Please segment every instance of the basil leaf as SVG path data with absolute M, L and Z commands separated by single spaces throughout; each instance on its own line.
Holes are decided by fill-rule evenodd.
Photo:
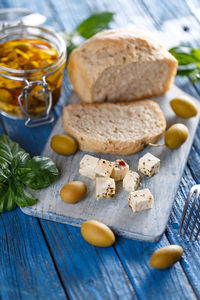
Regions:
M 20 181 L 21 181 L 21 177 L 22 178 L 28 173 L 31 171 L 31 168 L 18 168 L 15 173 L 15 177 Z
M 187 65 L 179 65 L 178 68 L 177 75 L 184 76 L 188 76 L 198 71 L 197 66 L 193 64 L 189 64 Z
M 196 49 L 193 48 L 189 46 L 185 46 L 181 45 L 182 46 L 172 48 L 168 51 L 178 60 L 179 66 L 191 64 L 190 68 L 197 68 L 200 63 L 200 50 Z
M 8 136 L 4 135 L 0 135 L 0 212 L 13 209 L 16 205 L 23 206 L 27 206 L 35 204 L 38 200 L 33 197 L 25 188 L 24 184 L 35 189 L 41 188 L 47 186 L 56 179 L 58 175 L 58 171 L 55 165 L 51 159 L 43 157 L 38 156 L 31 159 L 30 155 L 23 150 L 19 145 L 11 140 Z
M 185 45 L 181 44 L 181 45 L 174 47 L 169 50 L 170 53 L 184 53 L 191 54 L 191 52 L 193 48 L 191 46 L 187 45 Z
M 198 62 L 200 63 L 200 50 L 198 49 L 192 49 L 192 53 L 193 57 L 195 57 Z
M 10 181 L 8 185 L 0 183 L 0 212 L 4 211 L 5 210 L 10 210 L 14 208 L 15 208 L 16 204 L 15 203 L 15 195 L 12 188 L 12 184 Z
M 9 170 L 9 165 L 5 160 L 0 157 L 0 183 L 2 183 L 8 180 L 8 179 L 11 175 L 10 168 Z
M 26 153 L 25 152 L 22 148 L 21 149 L 18 143 L 12 141 L 7 135 L 3 134 L 1 135 L 0 136 L 0 157 L 8 163 L 11 164 L 12 161 L 15 156 L 20 152 Z
M 185 53 L 173 52 L 173 53 L 171 51 L 171 55 L 172 53 L 174 57 L 178 60 L 179 65 L 185 65 L 193 63 L 197 62 L 196 61 L 196 57 L 195 57 L 192 55 Z
M 10 210 L 16 207 L 16 203 L 19 206 L 27 206 L 35 204 L 38 200 L 33 198 L 31 194 L 25 190 L 23 186 L 17 181 L 13 179 L 14 180 L 9 180 L 8 185 L 0 183 L 0 212 L 4 211 L 5 210 Z
M 26 206 L 30 206 L 35 204 L 38 200 L 38 199 L 33 198 L 33 197 L 18 181 L 14 181 L 13 183 L 15 191 L 14 199 L 16 204 L 21 207 Z
M 87 39 L 91 37 L 95 34 L 105 29 L 107 29 L 110 22 L 113 18 L 114 13 L 108 12 L 99 12 L 101 13 L 96 13 L 92 15 L 87 19 L 82 22 L 76 29 L 75 31 L 77 32 L 83 37 Z
M 189 76 L 192 82 L 194 83 L 199 81 L 200 65 L 200 50 L 187 45 L 179 45 L 181 46 L 174 47 L 169 50 L 170 53 L 177 59 L 178 63 L 178 68 L 177 75 L 184 76 Z
M 29 160 L 31 159 L 29 154 L 25 152 L 20 151 L 13 159 L 11 163 L 11 168 L 12 172 L 14 175 L 18 173 L 18 169 L 20 169 L 25 168 L 28 161 Z
M 57 178 L 58 174 L 58 170 L 52 160 L 46 157 L 36 156 L 27 162 L 26 167 L 32 169 L 27 174 L 21 177 L 21 181 L 27 186 L 35 190 L 40 189 L 46 187 L 52 183 Z
M 27 173 L 31 171 L 31 168 L 27 168 L 26 166 L 29 160 L 31 160 L 30 155 L 28 153 L 20 151 L 17 155 L 17 156 L 13 158 L 11 165 L 11 170 L 14 177 L 16 179 L 20 181 L 21 181 L 21 177 L 22 179 Z

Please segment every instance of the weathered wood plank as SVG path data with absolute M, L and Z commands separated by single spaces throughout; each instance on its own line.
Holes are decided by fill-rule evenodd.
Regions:
M 48 225 L 49 229 L 54 236 L 54 239 L 50 240 L 48 238 L 48 245 L 51 245 L 51 250 L 55 258 L 56 265 L 59 269 L 60 275 L 65 284 L 65 288 L 73 295 L 77 295 L 81 298 L 87 299 L 87 295 L 92 295 L 92 299 L 101 299 L 101 295 L 103 294 L 105 299 L 114 298 L 118 298 L 118 295 L 125 295 L 127 299 L 131 299 L 135 298 L 133 289 L 113 249 L 111 247 L 108 254 L 109 255 L 111 262 L 108 266 L 104 265 L 104 258 L 101 253 L 92 247 L 90 251 L 90 262 L 88 259 L 88 253 L 83 250 L 82 256 L 79 256 L 79 247 L 78 240 L 76 247 L 71 247 L 71 242 L 74 243 L 73 234 L 71 234 L 73 240 L 69 240 L 67 235 L 63 237 L 59 234 L 58 240 L 54 244 L 57 234 L 56 225 L 49 222 Z M 11 137 L 18 141 L 23 147 L 33 155 L 40 153 L 51 130 L 52 125 L 32 130 L 25 128 L 22 121 L 18 122 L 4 118 L 8 132 L 10 133 Z M 85 266 L 82 262 L 81 268 L 83 272 L 81 275 L 83 277 L 90 265 L 90 271 L 86 277 L 86 287 L 82 289 L 80 294 L 79 289 L 82 285 L 82 278 L 79 277 L 80 271 L 80 263 L 81 259 L 85 262 Z M 68 247 L 64 248 L 64 259 L 61 255 L 63 249 L 56 246 L 61 242 L 65 244 L 69 243 Z M 68 251 L 72 251 L 72 256 L 76 249 L 78 252 L 73 260 L 68 255 Z M 73 268 L 73 261 L 78 259 L 79 258 L 78 268 Z M 72 284 L 72 280 L 71 273 L 74 272 L 74 281 L 76 278 L 76 284 Z M 63 230 L 66 231 L 68 227 L 62 226 Z M 44 232 L 45 231 L 44 220 L 42 224 Z M 95 270 L 95 278 L 92 276 Z M 110 278 L 110 271 L 113 278 Z M 95 292 L 96 287 L 98 287 L 97 292 Z M 120 281 L 120 289 L 118 292 L 119 285 Z M 94 269 L 94 265 L 96 266 L 96 270 Z M 67 87 L 64 92 L 67 92 Z M 74 231 L 78 229 L 71 229 Z M 80 237 L 80 231 L 79 233 L 79 239 Z M 41 275 L 40 278 L 42 280 Z
M 40 220 L 55 258 L 57 266 L 66 285 L 69 296 L 73 299 L 136 299 L 135 293 L 123 268 L 113 248 L 114 247 L 104 248 L 98 248 L 90 245 L 84 241 L 78 228 L 48 221 Z
M 105 6 L 101 6 L 102 7 L 98 10 L 104 10 L 105 8 Z M 97 9 L 99 4 L 100 7 L 100 4 L 100 3 L 99 2 L 97 6 L 96 4 Z M 108 6 L 107 4 L 106 7 L 106 9 L 109 9 L 107 8 Z M 95 11 L 95 9 L 92 9 L 92 11 Z M 93 4 L 97 2 L 92 2 Z M 109 4 L 110 6 L 110 3 L 113 3 L 111 2 L 109 2 Z M 115 4 L 112 5 L 115 6 Z M 101 1 L 101 3 L 102 3 L 102 2 Z M 142 19 L 142 16 L 141 17 Z M 124 18 L 125 20 L 125 17 Z M 75 25 L 74 26 L 75 28 Z
M 198 184 L 200 184 L 200 167 L 199 169 L 200 163 L 200 129 L 200 125 L 196 133 L 196 137 L 193 144 L 190 155 L 188 160 L 188 164 L 193 176 Z
M 116 249 L 125 268 L 130 279 L 137 294 L 139 299 L 182 299 L 197 299 L 193 293 L 192 289 L 188 283 L 187 279 L 184 275 L 181 264 L 177 263 L 176 265 L 171 268 L 164 270 L 158 270 L 154 269 L 149 265 L 149 261 L 150 257 L 155 250 L 161 247 L 168 245 L 168 241 L 164 235 L 162 239 L 159 243 L 143 243 L 134 241 L 126 240 L 119 238 L 116 243 Z
M 45 143 L 45 139 L 51 131 L 51 128 L 43 127 L 37 130 L 31 130 L 23 127 L 23 122 L 17 122 L 18 126 L 15 126 L 15 130 L 13 133 L 13 125 L 17 123 L 12 120 L 5 120 L 7 125 L 8 130 L 13 136 L 17 135 L 18 141 L 28 141 L 23 143 L 23 146 L 33 154 L 41 152 L 41 148 Z M 111 268 L 113 273 L 113 281 L 117 283 L 115 283 L 115 289 L 109 291 L 111 297 L 116 296 L 118 292 L 116 292 L 119 280 L 121 280 L 123 286 L 122 291 L 126 296 L 126 297 L 131 299 L 134 295 L 132 287 L 128 280 L 126 275 L 121 266 L 116 255 L 112 260 Z M 99 288 L 97 295 L 97 298 L 102 296 L 100 290 L 104 290 L 108 292 L 107 288 L 108 282 L 110 286 L 113 284 L 111 278 L 110 280 L 109 272 L 101 263 L 103 259 L 100 254 L 95 251 L 92 253 L 93 257 L 93 261 L 97 262 L 97 265 L 99 265 L 101 270 L 96 270 L 97 275 L 99 275 L 101 279 L 100 281 L 92 279 L 92 272 L 89 274 L 92 284 L 93 290 L 98 282 Z M 65 268 L 68 272 L 63 273 L 64 259 L 59 264 L 61 275 L 66 285 L 66 289 L 68 289 L 68 282 L 71 282 L 70 278 L 70 272 L 74 270 Z M 70 293 L 78 294 L 78 290 L 75 284 L 70 287 Z M 74 277 L 77 278 L 77 285 L 81 278 L 78 277 L 79 271 L 75 267 L 74 272 Z M 54 235 L 56 236 L 56 229 L 53 227 L 57 225 L 48 222 L 50 228 L 51 226 L 51 232 L 55 231 Z M 83 290 L 81 295 L 79 294 L 80 297 L 86 298 L 88 292 L 86 287 L 86 297 Z M 82 257 L 86 262 L 88 264 L 87 260 L 88 256 L 86 252 Z M 58 251 L 56 258 L 56 264 L 60 256 L 60 251 Z M 84 273 L 88 266 L 82 265 Z M 68 236 L 65 236 L 64 243 L 68 241 Z M 54 244 L 51 240 L 48 240 L 49 245 Z M 68 258 L 68 254 L 69 253 L 65 252 L 65 259 Z M 58 238 L 56 245 L 61 242 Z M 76 250 L 72 247 L 72 253 Z M 65 229 L 67 227 L 62 227 Z M 112 250 L 113 254 L 115 252 Z M 44 223 L 41 224 L 44 226 Z M 64 277 L 67 276 L 67 278 Z
M 105 257 L 104 250 L 100 251 L 88 245 L 82 240 L 83 246 L 80 245 L 80 230 L 72 227 L 41 220 L 42 228 L 49 245 L 55 261 L 57 269 L 68 293 L 76 299 L 77 296 L 87 299 L 92 290 L 97 286 L 99 286 L 93 299 L 100 298 L 103 291 L 115 299 L 116 295 L 126 295 L 126 299 L 132 299 L 134 296 L 134 292 L 132 287 L 112 247 L 110 248 L 109 257 L 109 263 L 104 264 Z M 39 154 L 38 151 L 44 143 L 45 137 L 51 132 L 51 126 L 41 127 L 39 134 L 32 134 L 32 129 L 24 128 L 23 123 L 9 120 L 9 125 L 7 128 L 9 135 L 12 134 L 14 138 L 17 131 L 17 138 L 19 143 L 23 145 L 23 141 L 28 141 L 24 145 L 31 154 Z M 87 280 L 92 282 L 87 289 L 82 283 L 82 279 L 84 272 L 87 274 Z M 123 287 L 118 291 L 119 280 Z M 80 265 L 83 272 L 80 278 Z M 90 272 L 86 273 L 89 267 L 88 264 L 90 265 Z M 13 134 L 12 130 L 14 126 L 16 128 Z M 109 274 L 109 273 L 112 272 L 112 281 Z M 90 250 L 84 251 L 88 246 Z M 77 265 L 73 264 L 78 260 Z M 76 285 L 71 283 L 76 281 Z M 87 260 L 89 256 L 91 260 Z M 94 273 L 96 277 L 92 277 Z M 114 289 L 110 289 L 112 285 Z M 108 258 L 105 259 L 108 263 Z M 80 246 L 82 250 L 80 253 Z M 39 256 L 39 249 L 37 253 Z M 71 273 L 73 275 L 73 282 Z M 91 253 L 88 255 L 88 251 Z M 69 257 L 69 252 L 71 253 Z
M 182 245 L 185 251 L 184 258 L 182 262 L 182 265 L 187 275 L 190 282 L 195 289 L 199 297 L 198 277 L 198 273 L 196 270 L 196 266 L 199 267 L 194 261 L 199 261 L 199 251 L 196 250 L 199 246 L 199 240 L 193 247 L 193 243 L 190 243 L 178 236 L 178 228 L 180 223 L 181 215 L 186 197 L 190 187 L 194 184 L 199 181 L 199 148 L 200 134 L 198 129 L 194 143 L 189 157 L 188 164 L 193 176 L 197 181 L 195 182 L 192 178 L 188 168 L 186 168 L 186 172 L 183 178 L 178 192 L 176 198 L 176 200 L 167 229 L 168 236 L 171 243 L 177 243 Z M 165 20 L 169 18 L 168 14 L 170 14 L 170 18 L 177 18 L 179 15 L 179 10 L 184 12 L 185 15 L 191 14 L 186 4 L 182 1 L 177 1 L 175 5 L 179 4 L 179 9 L 177 10 L 172 7 L 169 11 L 168 7 L 172 4 L 167 1 L 162 1 L 162 3 L 159 9 L 165 10 L 165 14 L 164 18 L 161 18 L 160 14 L 155 12 L 151 5 L 149 8 L 151 15 L 156 22 L 161 26 Z M 176 77 L 176 83 L 184 90 L 198 98 L 199 98 L 194 89 L 190 83 L 188 79 L 184 78 Z M 190 16 L 190 28 L 193 35 L 200 28 L 194 20 Z M 193 45 L 198 45 L 198 43 L 194 41 Z M 147 3 L 151 2 L 145 1 Z M 163 6 L 165 8 L 160 8 Z M 187 11 L 186 13 L 185 8 Z
M 2 214 L 0 218 L 0 236 L 1 234 L 0 245 L 1 250 L 0 253 L 0 299 L 28 299 L 45 298 L 47 289 L 51 299 L 66 299 L 65 293 L 55 269 L 54 265 L 47 247 L 39 225 L 36 219 L 31 217 L 28 218 L 21 213 L 20 209 L 14 211 Z M 16 138 L 17 132 L 14 131 L 15 123 L 13 123 L 12 130 L 7 130 L 12 133 L 12 138 Z M 0 133 L 4 133 L 2 124 L 0 122 Z
M 66 299 L 66 296 L 57 274 L 46 244 L 41 232 L 37 219 L 30 217 L 24 216 L 21 211 L 18 209 L 11 212 L 3 213 L 0 217 L 0 250 L 0 299 L 44 299 L 46 296 L 48 291 L 49 298 L 57 300 L 60 299 Z
M 189 81 L 186 79 L 177 78 L 176 83 L 178 83 L 178 85 L 186 91 L 194 95 L 195 96 L 197 96 Z M 155 12 L 155 8 L 160 8 L 160 6 L 164 5 L 163 3 L 167 1 L 163 1 L 161 5 L 158 6 L 156 1 L 151 7 L 152 1 L 149 1 L 149 3 L 146 8 L 148 13 L 148 7 L 150 7 L 158 18 L 159 17 L 161 18 L 158 20 L 163 22 L 163 16 L 157 12 L 156 14 Z M 170 1 L 168 1 L 168 6 L 171 6 L 171 10 L 176 14 L 176 18 L 179 17 L 179 13 L 180 7 L 184 7 L 184 4 L 181 0 L 181 3 L 178 3 L 179 9 L 174 9 L 174 7 Z M 199 148 L 197 148 L 196 155 L 196 161 L 194 158 L 194 152 L 193 154 L 192 152 L 190 157 L 193 163 L 193 166 L 196 166 L 195 170 L 196 169 L 198 168 L 199 164 L 198 165 L 199 159 L 198 153 Z M 166 12 L 165 14 L 166 9 L 166 6 L 165 9 L 163 7 L 162 11 L 163 15 L 165 15 L 165 16 L 164 20 L 168 20 L 168 16 L 166 17 Z M 154 25 L 158 25 L 156 27 L 158 30 L 160 27 L 160 22 L 159 24 L 155 22 L 154 21 Z M 197 136 L 196 141 L 198 141 L 199 140 Z M 184 16 L 185 12 L 181 14 Z M 190 161 L 189 159 L 190 167 L 191 165 Z M 135 287 L 136 291 L 137 293 L 137 289 Z M 143 10 L 143 14 L 144 16 L 144 12 Z M 153 18 L 152 18 L 153 20 L 155 19 Z M 192 273 L 195 274 L 195 273 L 196 272 Z M 197 277 L 194 278 L 197 279 Z M 175 6 L 177 5 L 176 3 Z M 188 15 L 188 10 L 187 13 Z M 179 221 L 180 223 L 180 218 Z M 198 161 L 197 159 L 198 157 Z
M 108 1 L 104 0 L 100 1 L 87 0 L 87 3 L 90 8 L 92 12 L 101 11 L 107 10 L 115 13 L 114 17 L 114 21 L 111 23 L 111 27 L 114 28 L 125 27 L 129 27 L 134 25 L 142 29 L 147 29 L 148 27 L 148 30 L 154 29 L 154 26 L 150 17 L 146 14 L 144 14 L 143 10 L 139 4 L 139 1 L 136 0 L 132 1 Z
M 85 3 L 81 1 L 80 2 L 82 3 L 74 2 L 79 6 L 75 6 L 81 9 L 76 10 L 76 13 L 74 13 L 74 6 L 72 10 L 71 7 L 70 3 L 66 4 L 66 0 L 65 3 L 59 0 L 59 4 L 58 6 L 58 1 L 54 4 L 54 8 L 55 10 L 59 15 L 63 10 L 62 18 L 62 22 L 65 22 L 65 27 L 68 31 L 69 30 L 73 29 L 80 19 L 80 22 L 85 15 L 82 12 L 83 8 L 86 6 L 86 13 L 89 14 L 89 11 Z M 39 153 L 43 146 L 44 145 L 42 139 L 46 139 L 49 132 L 47 130 L 45 138 L 45 133 L 41 135 L 40 136 L 40 131 L 37 136 L 35 134 L 34 138 L 40 138 L 40 144 L 38 141 L 37 145 L 34 144 L 34 140 L 33 138 L 28 136 L 28 132 L 27 134 L 25 134 L 27 141 L 27 142 L 23 141 L 26 139 L 23 136 L 23 126 L 19 127 L 16 129 L 18 141 L 21 141 L 31 152 L 33 154 Z M 141 287 L 139 290 L 139 297 L 143 299 L 143 294 L 144 296 L 142 286 L 144 274 L 142 272 L 141 268 L 143 268 L 145 264 L 145 262 L 141 264 L 141 258 L 139 254 L 137 257 L 137 261 L 132 264 L 130 269 L 136 268 L 137 266 L 138 270 L 138 277 L 134 278 L 133 274 L 129 275 L 131 279 L 132 280 L 137 280 L 138 284 L 137 287 Z M 124 247 L 126 250 L 124 254 L 127 258 L 128 253 L 131 256 L 129 260 L 134 260 L 133 256 L 131 252 L 133 247 L 133 252 L 138 250 L 139 253 L 142 253 L 142 249 L 146 245 L 141 243 L 140 248 L 138 244 L 134 244 L 134 246 L 131 245 L 131 249 L 127 245 L 127 240 L 123 240 L 124 244 Z M 118 8 L 117 11 L 116 9 L 117 14 L 121 15 L 123 14 L 123 17 L 121 20 L 122 24 L 123 22 L 124 17 L 124 21 L 129 13 L 123 13 L 123 5 L 118 5 L 119 1 L 118 0 L 116 4 Z M 69 246 L 70 252 L 77 251 L 78 251 L 77 245 L 75 244 L 71 247 L 73 243 L 74 239 L 73 235 L 71 235 L 71 243 Z M 43 3 L 39 5 L 37 2 L 30 2 L 32 3 L 28 3 L 34 10 L 39 10 L 35 8 L 38 7 L 43 7 Z M 109 5 L 110 5 L 111 1 L 103 4 L 105 6 L 101 6 L 101 4 L 99 0 L 98 3 L 97 7 L 102 7 L 101 11 L 102 10 L 108 9 Z M 172 279 L 172 283 L 173 283 L 169 288 L 173 290 L 175 290 L 175 286 L 177 281 L 176 277 L 173 273 Z M 156 277 L 152 286 L 151 291 L 155 289 L 156 287 L 157 282 L 160 282 L 158 277 Z M 48 12 L 48 16 L 53 16 L 53 17 L 55 21 L 55 19 L 52 13 L 51 6 L 49 6 L 48 10 L 45 6 L 45 10 Z M 70 271 L 73 270 L 75 277 L 81 269 L 76 269 L 71 265 Z M 58 251 L 56 259 L 57 259 L 57 265 L 58 263 L 58 259 L 60 258 L 60 264 L 59 262 L 60 267 L 62 264 L 62 260 L 59 256 L 60 256 L 61 251 L 62 250 Z M 18 1 L 17 5 L 22 6 L 26 6 L 27 8 L 27 3 L 28 2 L 22 1 Z M 56 232 L 52 226 L 54 225 L 49 225 L 52 222 L 48 222 L 48 225 L 53 233 L 54 236 Z M 166 291 L 164 288 L 162 291 L 162 285 L 160 288 L 160 293 L 164 299 L 164 296 Z M 131 1 L 130 1 L 126 3 L 130 3 L 130 7 L 134 6 L 134 5 L 139 2 L 137 1 L 136 0 L 132 6 Z M 57 238 L 53 240 L 53 237 L 52 240 L 50 238 L 50 242 L 55 242 L 55 246 L 56 248 Z M 84 268 L 88 267 L 88 263 L 87 260 L 83 266 L 83 270 L 85 269 Z M 92 246 L 88 246 L 92 248 L 91 252 L 88 252 L 93 255 L 95 250 L 96 252 L 96 248 L 94 251 Z M 109 268 L 109 261 L 108 257 L 105 261 L 108 265 L 108 270 Z M 99 297 L 101 296 L 101 291 L 97 291 L 99 292 L 95 294 Z M 65 230 L 69 228 L 69 227 L 61 225 L 58 225 L 64 228 Z M 182 271 L 180 271 L 179 276 L 184 278 Z M 141 9 L 141 19 L 142 20 L 143 13 L 143 9 Z M 75 231 L 72 231 L 75 236 L 77 229 L 74 228 Z M 160 277 L 162 272 L 161 272 L 156 272 Z M 76 293 L 76 286 L 74 286 L 74 291 L 72 292 Z M 88 280 L 92 280 L 92 277 L 88 276 Z M 183 281 L 187 289 L 187 282 Z M 152 297 L 146 294 L 149 300 Z M 60 8 L 57 11 L 56 10 L 56 6 Z M 146 18 L 146 14 L 144 12 L 144 18 Z M 46 228 L 46 233 L 50 234 Z M 95 260 L 95 255 L 91 261 Z M 65 276 L 66 282 L 66 286 L 68 282 Z M 128 284 L 126 287 L 126 292 L 128 289 Z M 88 253 L 84 254 L 84 259 L 86 260 L 85 255 Z M 151 285 L 146 284 L 149 288 Z M 12 128 L 10 128 L 10 132 L 12 132 Z M 66 236 L 66 240 L 68 243 L 68 239 Z M 68 276 L 69 283 L 71 281 Z M 95 283 L 94 282 L 93 285 L 94 283 L 93 287 L 94 289 Z M 115 6 L 115 3 L 113 3 L 113 6 Z M 62 244 L 60 240 L 58 242 Z M 55 252 L 58 249 L 54 249 Z M 68 253 L 64 254 L 67 256 Z M 13 3 L 12 1 L 8 3 Z M 134 20 L 134 14 L 133 16 L 132 14 L 133 18 Z M 72 20 L 73 18 L 73 22 L 72 24 Z M 16 124 L 18 123 L 14 123 L 12 124 Z M 15 136 L 13 133 L 13 137 Z M 45 226 L 47 226 L 47 222 L 46 224 Z M 112 270 L 112 272 L 116 272 L 114 271 Z M 166 271 L 163 272 L 165 274 Z M 137 4 L 139 7 L 140 5 Z M 78 256 L 77 252 L 76 255 Z M 66 249 L 65 252 L 67 252 Z M 127 7 L 126 10 L 127 12 Z M 122 11 L 119 10 L 121 9 Z M 54 24 L 56 23 L 51 23 Z M 46 221 L 41 221 L 44 222 Z M 60 233 L 60 228 L 59 231 Z M 159 248 L 159 243 L 158 246 Z M 100 279 L 101 281 L 101 276 Z M 177 296 L 176 294 L 175 297 Z M 44 227 L 44 223 L 43 226 Z
M 3 213 L 0 218 L 0 236 L 1 234 L 0 245 L 1 250 L 0 253 L 0 299 L 45 299 L 48 290 L 48 296 L 52 299 L 66 299 L 66 293 L 62 286 L 47 246 L 37 219 L 24 216 L 19 209 L 18 209 L 11 212 Z M 5 118 L 6 128 L 14 140 L 17 140 L 18 133 L 15 127 L 15 122 Z M 29 146 L 28 139 L 20 144 L 33 154 Z M 0 7 L 14 6 L 12 0 L 11 3 L 6 2 L 6 6 L 1 1 Z M 24 125 L 19 121 L 21 124 L 20 132 L 21 136 L 20 143 L 23 139 L 23 131 Z M 4 133 L 4 129 L 1 122 L 0 125 L 0 133 Z M 42 148 L 35 150 L 35 154 L 39 154 Z M 38 134 L 34 131 L 35 138 L 38 138 Z M 22 5 L 23 7 L 27 5 Z
M 156 0 L 143 0 L 139 2 L 143 5 L 143 11 L 144 11 L 151 16 L 152 20 L 157 28 L 160 30 L 161 29 L 164 22 L 175 18 L 186 17 L 190 15 L 191 15 L 191 13 L 186 4 L 182 0 L 170 1 L 165 0 L 158 3 Z
M 184 239 L 181 234 L 180 236 L 178 232 L 182 213 L 186 197 L 192 185 L 196 184 L 188 168 L 186 168 L 180 187 L 177 194 L 176 199 L 172 213 L 168 224 L 167 231 L 167 235 L 172 243 L 181 245 L 184 250 L 184 255 L 181 263 L 183 267 L 199 298 L 200 298 L 199 274 L 200 264 L 199 254 L 200 252 L 200 245 L 199 240 L 195 242 L 190 240 L 189 242 L 188 233 Z M 192 216 L 191 221 L 189 227 L 189 233 L 194 220 L 195 212 Z M 198 223 L 195 227 L 194 233 L 196 232 Z M 186 216 L 188 217 L 188 212 Z M 191 204 L 190 207 L 191 209 Z
M 177 84 L 186 91 L 194 95 L 195 96 L 197 96 L 194 90 L 189 81 L 190 80 L 179 78 L 177 78 L 176 83 Z M 151 3 L 146 7 L 147 9 L 146 11 L 148 15 L 148 7 L 149 5 L 155 13 L 155 7 L 161 7 L 160 6 L 160 5 L 158 6 L 157 1 L 154 6 L 151 6 Z M 125 252 L 124 251 L 124 255 L 120 255 L 121 259 L 123 259 L 128 254 Z M 177 10 L 174 10 L 174 11 L 176 14 L 176 19 L 179 15 L 179 14 Z M 167 4 L 172 6 L 172 10 L 174 9 L 172 4 L 169 0 Z M 199 165 L 198 163 L 197 165 L 197 161 L 193 161 L 196 166 L 197 169 Z M 158 24 L 158 26 L 154 26 L 158 29 L 160 28 L 160 24 Z M 137 293 L 138 291 L 135 285 L 133 284 L 136 291 Z M 133 270 L 133 266 L 128 269 Z M 195 277 L 194 280 L 197 280 L 198 276 Z M 183 2 L 179 5 L 184 6 Z M 143 16 L 144 14 L 146 15 L 146 14 L 143 9 Z M 154 22 L 154 25 L 157 25 L 156 22 Z M 193 272 L 193 275 L 195 275 L 195 272 Z M 134 279 L 136 275 L 134 273 Z M 133 278 L 133 274 L 132 276 L 129 278 Z M 196 152 L 196 156 L 197 154 L 199 152 Z M 164 12 L 163 10 L 163 14 L 165 14 Z M 158 13 L 158 17 L 160 16 Z M 162 4 L 164 2 L 163 0 Z M 162 21 L 162 16 L 161 19 Z M 180 223 L 180 218 L 179 221 Z M 197 139 L 198 141 L 198 138 Z
M 85 1 L 73 0 L 73 2 L 71 1 L 56 1 L 48 0 L 49 4 L 49 7 L 51 7 L 51 13 L 56 19 L 56 14 L 57 16 L 60 24 L 62 24 L 60 29 L 58 30 L 65 30 L 68 32 L 72 32 L 78 24 L 91 14 L 91 12 L 88 6 Z

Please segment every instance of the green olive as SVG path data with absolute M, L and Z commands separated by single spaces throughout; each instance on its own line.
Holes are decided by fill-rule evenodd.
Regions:
M 115 236 L 114 234 L 108 226 L 101 222 L 94 220 L 89 220 L 81 224 L 81 233 L 84 239 L 89 243 L 95 246 L 102 247 L 107 247 L 112 245 L 115 241 Z
M 176 263 L 178 261 L 179 261 L 182 256 L 183 252 L 183 248 L 181 246 L 177 245 L 170 245 L 159 249 L 154 252 L 150 259 L 149 264 L 153 267 L 157 269 L 164 269 L 169 267 Z
M 170 104 L 172 108 L 176 115 L 181 117 L 184 118 L 190 118 L 196 116 L 198 112 L 198 108 L 197 106 L 193 100 L 187 97 L 183 96 L 179 97 L 177 97 L 172 99 L 170 102 Z
M 189 133 L 188 129 L 184 124 L 178 123 L 173 125 L 166 131 L 165 138 L 165 145 L 169 148 L 174 149 L 179 147 L 187 140 Z
M 57 153 L 63 155 L 70 155 L 74 153 L 77 149 L 77 142 L 71 137 L 67 135 L 62 134 L 58 134 L 58 135 L 53 136 L 51 140 L 51 148 Z
M 86 194 L 87 192 L 87 188 L 86 184 L 80 181 L 72 181 L 63 186 L 60 192 L 60 196 L 62 200 L 68 203 L 72 203 L 71 204 L 79 202 Z

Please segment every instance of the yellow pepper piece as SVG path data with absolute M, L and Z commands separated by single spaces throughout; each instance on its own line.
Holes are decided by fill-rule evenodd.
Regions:
M 18 42 L 14 48 L 15 49 L 16 48 L 22 51 L 25 51 L 30 50 L 31 47 L 29 43 L 25 42 L 20 43 L 18 45 Z
M 18 39 L 16 40 L 8 41 L 0 44 L 0 64 L 4 64 L 6 67 L 19 70 L 30 70 L 37 69 L 52 63 L 55 62 L 58 56 L 58 51 L 46 42 L 41 40 L 27 39 Z
M 9 102 L 9 103 L 11 102 L 13 98 L 12 95 L 8 90 L 4 89 L 0 89 L 0 102 Z

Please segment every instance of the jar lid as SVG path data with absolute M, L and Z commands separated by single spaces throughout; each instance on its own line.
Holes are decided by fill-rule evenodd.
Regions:
M 0 9 L 0 28 L 4 26 L 12 26 L 21 23 L 25 25 L 34 26 L 39 26 L 43 24 L 46 20 L 46 18 L 45 16 L 38 13 L 34 13 L 31 11 L 25 8 L 9 8 L 7 9 Z

